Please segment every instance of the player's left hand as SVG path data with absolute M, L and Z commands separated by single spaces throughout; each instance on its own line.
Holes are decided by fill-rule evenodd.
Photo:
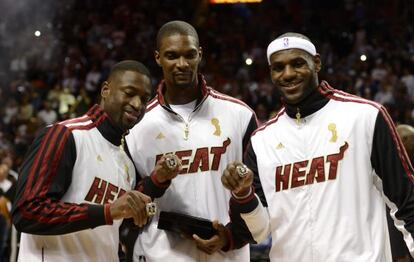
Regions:
M 220 250 L 227 245 L 229 240 L 228 240 L 226 232 L 226 229 L 223 224 L 218 223 L 217 219 L 213 222 L 213 226 L 217 231 L 218 233 L 209 239 L 203 239 L 201 238 L 195 234 L 193 236 L 194 241 L 195 241 L 198 248 L 199 249 L 208 254 L 212 254 Z

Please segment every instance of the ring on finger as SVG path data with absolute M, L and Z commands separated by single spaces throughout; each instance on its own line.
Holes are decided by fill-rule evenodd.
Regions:
M 246 165 L 242 164 L 238 164 L 236 167 L 236 171 L 239 177 L 242 178 L 246 176 L 248 172 L 248 169 Z
M 176 158 L 171 154 L 169 155 L 167 155 L 165 161 L 167 166 L 170 170 L 174 170 L 177 166 L 178 163 L 177 162 Z
M 152 202 L 146 204 L 146 210 L 147 216 L 153 216 L 155 215 L 157 211 L 157 207 L 156 203 Z

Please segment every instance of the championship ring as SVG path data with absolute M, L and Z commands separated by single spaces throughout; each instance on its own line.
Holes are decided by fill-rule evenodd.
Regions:
M 156 214 L 157 208 L 156 203 L 152 202 L 148 203 L 146 205 L 146 210 L 147 216 L 154 216 Z
M 246 176 L 248 172 L 248 170 L 247 166 L 243 164 L 240 164 L 236 166 L 236 170 L 239 177 L 242 178 Z
M 167 167 L 171 170 L 177 169 L 176 168 L 178 163 L 177 162 L 176 158 L 172 155 L 171 154 L 166 156 L 166 160 L 165 160 Z

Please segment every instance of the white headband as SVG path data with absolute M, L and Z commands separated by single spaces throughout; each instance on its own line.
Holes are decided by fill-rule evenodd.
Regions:
M 267 52 L 267 59 L 270 66 L 270 56 L 274 53 L 283 50 L 295 48 L 304 50 L 312 55 L 316 55 L 316 49 L 314 45 L 309 41 L 305 39 L 297 37 L 282 37 L 284 38 L 279 38 L 274 40 L 268 45 Z

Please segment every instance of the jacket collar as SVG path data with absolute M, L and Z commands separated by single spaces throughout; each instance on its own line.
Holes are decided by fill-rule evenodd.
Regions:
M 91 120 L 95 123 L 97 128 L 104 138 L 113 144 L 117 146 L 121 145 L 121 140 L 129 131 L 124 132 L 115 124 L 106 112 L 102 109 L 100 105 L 96 104 L 90 108 L 86 114 L 90 117 Z
M 303 118 L 310 115 L 319 110 L 323 107 L 329 102 L 329 98 L 326 95 L 324 90 L 328 87 L 330 88 L 326 81 L 322 81 L 319 87 L 310 92 L 308 96 L 298 104 L 289 104 L 283 101 L 282 101 L 286 109 L 286 112 L 290 118 Z
M 160 105 L 167 110 L 175 114 L 175 113 L 171 108 L 167 101 L 165 100 L 164 95 L 166 91 L 167 87 L 165 83 L 165 82 L 164 78 L 159 84 L 157 90 L 157 99 Z M 196 106 L 194 110 L 195 111 L 207 97 L 209 94 L 209 88 L 206 83 L 204 76 L 202 74 L 198 74 L 199 85 L 198 83 L 198 85 L 201 91 L 201 96 L 197 99 Z

